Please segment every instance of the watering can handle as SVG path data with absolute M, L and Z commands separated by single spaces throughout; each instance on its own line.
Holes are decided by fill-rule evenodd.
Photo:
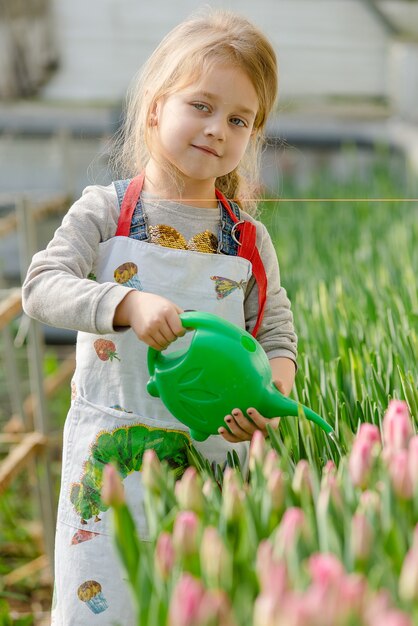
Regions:
M 180 314 L 180 319 L 184 328 L 192 330 L 205 329 L 212 330 L 215 332 L 219 331 L 220 325 L 221 324 L 224 333 L 230 327 L 232 333 L 234 333 L 236 327 L 226 320 L 221 320 L 215 315 L 201 311 L 187 310 Z M 147 362 L 149 374 L 153 375 L 155 367 L 155 363 L 157 359 L 161 362 L 165 358 L 162 352 L 150 347 L 148 349 Z
M 199 328 L 216 328 L 217 318 L 209 313 L 206 313 L 202 311 L 196 311 L 192 309 L 189 309 L 180 314 L 180 320 L 184 328 L 188 330 L 196 330 Z M 162 350 L 157 350 L 154 348 L 149 347 L 148 350 L 147 362 L 148 366 L 148 371 L 151 376 L 154 372 L 156 360 L 163 361 L 165 357 L 162 353 Z

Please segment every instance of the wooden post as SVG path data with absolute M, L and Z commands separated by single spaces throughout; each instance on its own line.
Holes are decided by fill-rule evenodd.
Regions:
M 29 326 L 28 339 L 29 373 L 31 392 L 36 398 L 33 420 L 35 431 L 40 435 L 47 438 L 49 433 L 49 427 L 43 381 L 43 340 L 39 323 L 32 319 Z M 54 565 L 54 545 L 56 521 L 56 516 L 54 496 L 54 488 L 50 469 L 51 465 L 50 451 L 47 447 L 36 459 L 38 500 L 44 531 L 46 553 L 49 560 L 52 576 Z M 20 240 L 20 258 L 22 281 L 26 273 L 32 256 L 36 250 L 35 228 L 30 209 L 30 205 L 26 196 L 21 195 L 16 205 Z

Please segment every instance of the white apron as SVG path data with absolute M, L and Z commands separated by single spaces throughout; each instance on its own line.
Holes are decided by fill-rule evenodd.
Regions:
M 140 536 L 146 540 L 147 532 L 142 500 L 141 469 L 143 451 L 150 447 L 175 467 L 184 468 L 187 463 L 185 448 L 190 442 L 189 430 L 170 414 L 159 399 L 147 394 L 147 346 L 130 330 L 100 336 L 79 332 L 77 342 L 77 365 L 72 384 L 73 399 L 64 430 L 62 476 L 55 550 L 55 582 L 52 621 L 56 626 L 91 626 L 95 624 L 134 626 L 135 620 L 129 589 L 113 545 L 110 511 L 102 504 L 100 496 L 104 463 L 117 461 L 124 483 L 126 498 L 135 518 Z M 116 236 L 100 244 L 96 275 L 97 282 L 114 282 L 164 296 L 183 308 L 212 312 L 245 328 L 243 301 L 245 286 L 251 276 L 251 263 L 241 257 L 168 248 L 127 237 Z M 244 468 L 248 461 L 248 443 L 230 444 L 218 435 L 209 437 L 205 442 L 192 442 L 205 457 L 221 465 L 225 463 L 228 450 L 235 449 Z M 189 333 L 175 341 L 168 350 L 176 350 L 191 341 Z M 224 279 L 229 288 L 221 291 L 218 283 Z

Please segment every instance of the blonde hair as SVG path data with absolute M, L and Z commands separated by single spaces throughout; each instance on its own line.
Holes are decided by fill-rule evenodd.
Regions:
M 169 32 L 152 54 L 134 81 L 128 93 L 124 125 L 115 145 L 113 164 L 118 175 L 130 177 L 143 170 L 151 155 L 150 115 L 157 100 L 189 85 L 216 64 L 233 64 L 245 72 L 253 84 L 258 96 L 259 106 L 255 120 L 252 135 L 245 155 L 236 169 L 216 180 L 216 185 L 227 197 L 243 204 L 248 211 L 254 212 L 254 194 L 258 191 L 261 150 L 267 118 L 275 103 L 278 82 L 276 57 L 273 47 L 264 35 L 245 18 L 228 11 L 212 9 L 193 15 Z M 165 169 L 173 178 L 177 179 L 172 167 L 165 163 Z

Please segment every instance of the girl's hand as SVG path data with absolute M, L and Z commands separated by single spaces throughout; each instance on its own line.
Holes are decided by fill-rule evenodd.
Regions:
M 146 292 L 130 291 L 117 307 L 114 318 L 114 327 L 121 326 L 130 326 L 140 340 L 157 350 L 163 350 L 178 337 L 185 335 L 186 329 L 182 326 L 179 314 L 184 311 L 171 301 L 161 296 Z
M 268 434 L 266 428 L 268 424 L 275 429 L 279 426 L 280 417 L 270 418 L 264 418 L 254 407 L 249 407 L 246 412 L 251 419 L 248 419 L 240 409 L 233 409 L 230 415 L 225 416 L 225 421 L 230 431 L 223 427 L 218 428 L 218 433 L 227 441 L 231 443 L 237 443 L 243 441 L 249 441 L 256 430 L 260 430 L 265 438 Z M 279 380 L 273 380 L 274 384 L 281 393 L 284 393 L 283 383 Z

